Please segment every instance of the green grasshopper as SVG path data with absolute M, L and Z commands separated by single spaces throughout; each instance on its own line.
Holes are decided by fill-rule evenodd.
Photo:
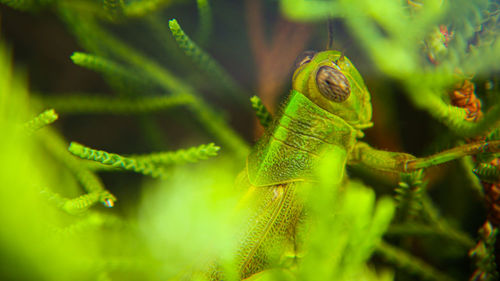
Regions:
M 359 140 L 364 136 L 363 130 L 372 126 L 372 107 L 370 101 L 370 94 L 365 85 L 361 76 L 350 60 L 339 52 L 330 50 L 321 52 L 308 51 L 299 56 L 296 62 L 296 69 L 293 75 L 293 88 L 287 102 L 266 132 L 260 139 L 247 159 L 246 167 L 240 174 L 237 180 L 237 186 L 247 189 L 244 201 L 252 203 L 252 214 L 239 246 L 237 261 L 240 278 L 244 279 L 267 269 L 272 262 L 278 260 L 286 252 L 295 251 L 297 242 L 295 237 L 303 215 L 303 207 L 297 195 L 301 182 L 314 181 L 314 170 L 326 155 L 337 157 L 342 171 L 336 171 L 331 174 L 344 175 L 345 165 L 361 165 L 374 169 L 398 173 L 407 173 L 456 159 L 466 155 L 496 152 L 500 149 L 500 141 L 471 144 L 458 147 L 424 158 L 417 158 L 409 154 L 378 150 Z M 212 279 L 222 278 L 216 273 L 212 273 Z

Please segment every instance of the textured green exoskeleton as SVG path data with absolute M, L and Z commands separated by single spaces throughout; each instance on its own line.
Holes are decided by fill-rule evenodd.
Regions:
M 439 164 L 466 155 L 499 150 L 500 146 L 499 142 L 473 144 L 443 152 L 430 157 L 417 159 L 409 154 L 377 150 L 358 140 L 364 135 L 362 130 L 372 126 L 372 110 L 369 93 L 360 75 L 349 59 L 336 51 L 326 51 L 317 53 L 309 51 L 298 58 L 293 76 L 293 88 L 286 103 L 248 157 L 246 168 L 239 176 L 237 183 L 240 187 L 249 189 L 243 201 L 254 210 L 244 232 L 237 256 L 240 278 L 247 278 L 282 260 L 286 256 L 295 256 L 297 252 L 297 232 L 303 213 L 303 209 L 297 191 L 302 181 L 313 181 L 314 170 L 326 154 L 336 157 L 341 171 L 331 171 L 333 175 L 341 175 L 336 181 L 341 182 L 346 165 L 357 164 L 380 170 L 395 172 L 408 172 Z
M 240 176 L 239 184 L 250 188 L 245 199 L 254 204 L 257 211 L 251 220 L 253 224 L 245 236 L 239 255 L 240 276 L 245 278 L 264 269 L 270 262 L 280 260 L 283 253 L 294 254 L 297 243 L 295 235 L 302 212 L 301 204 L 295 193 L 300 182 L 312 180 L 313 171 L 326 151 L 335 151 L 343 170 L 353 153 L 358 139 L 363 136 L 362 129 L 370 127 L 372 112 L 369 93 L 358 71 L 346 57 L 335 51 L 327 51 L 319 53 L 306 52 L 303 57 L 299 57 L 293 77 L 293 89 L 286 104 L 248 157 L 246 169 Z M 342 175 L 342 170 L 336 173 Z

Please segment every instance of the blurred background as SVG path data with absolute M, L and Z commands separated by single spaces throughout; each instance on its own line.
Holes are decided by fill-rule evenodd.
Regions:
M 253 95 L 258 95 L 271 112 L 275 112 L 290 90 L 293 63 L 296 57 L 305 50 L 322 50 L 326 48 L 328 37 L 326 20 L 311 22 L 301 22 L 288 19 L 280 13 L 278 1 L 216 1 L 211 3 L 213 14 L 213 31 L 203 47 L 230 74 L 243 90 L 239 101 L 225 93 L 216 82 L 207 78 L 175 44 L 170 34 L 162 34 L 172 46 L 167 53 L 156 35 L 146 25 L 144 18 L 132 18 L 113 23 L 105 22 L 106 27 L 162 65 L 166 66 L 196 87 L 206 100 L 216 108 L 221 109 L 232 128 L 250 144 L 254 143 L 263 131 L 256 123 L 249 99 Z M 2 35 L 12 48 L 15 64 L 24 68 L 28 75 L 30 89 L 37 94 L 55 96 L 85 93 L 112 96 L 116 94 L 99 73 L 75 65 L 70 58 L 73 52 L 85 50 L 65 27 L 57 15 L 49 10 L 41 9 L 35 12 L 17 11 L 2 4 Z M 412 107 L 402 94 L 403 89 L 397 82 L 387 78 L 375 67 L 340 20 L 334 20 L 334 48 L 345 53 L 358 68 L 372 94 L 375 127 L 367 130 L 366 141 L 379 148 L 396 151 L 403 151 L 421 156 L 431 153 L 429 145 L 442 129 L 438 123 L 432 121 L 428 114 Z M 61 130 L 67 139 L 119 153 L 142 153 L 173 148 L 181 148 L 212 141 L 195 122 L 189 122 L 185 110 L 175 108 L 166 112 L 150 114 L 155 126 L 160 128 L 153 140 L 140 129 L 143 124 L 138 116 L 118 116 L 110 114 L 63 114 L 54 126 Z M 158 15 L 159 23 L 167 28 L 169 19 L 177 19 L 187 34 L 196 34 L 199 28 L 199 13 L 195 1 L 167 1 L 166 8 L 161 10 Z M 148 90 L 138 94 L 145 95 L 156 94 Z M 120 174 L 119 177 L 136 176 Z
M 377 148 L 425 156 L 456 146 L 464 141 L 463 137 L 432 116 L 408 94 L 409 80 L 422 78 L 400 68 L 405 77 L 387 74 L 393 70 L 380 65 L 383 60 L 402 66 L 407 62 L 389 49 L 382 58 L 370 49 L 352 24 L 352 14 L 335 11 L 331 17 L 325 12 L 299 16 L 286 10 L 293 1 L 246 0 L 242 1 L 219 0 L 209 2 L 210 14 L 204 17 L 198 1 L 176 0 L 172 1 L 153 1 L 139 9 L 121 10 L 116 1 L 31 1 L 34 7 L 17 9 L 13 0 L 0 5 L 0 32 L 2 40 L 11 50 L 13 65 L 26 75 L 33 102 L 29 102 L 33 111 L 26 115 L 32 117 L 51 105 L 51 101 L 82 95 L 116 98 L 131 97 L 154 97 L 168 92 L 155 80 L 142 73 L 132 56 L 128 61 L 126 54 L 114 59 L 120 64 L 129 67 L 129 73 L 144 83 L 143 87 L 129 87 L 126 83 L 113 81 L 111 75 L 79 66 L 70 59 L 74 52 L 85 52 L 111 58 L 115 47 L 85 34 L 86 24 L 95 24 L 168 71 L 190 88 L 228 123 L 227 128 L 249 146 L 239 151 L 247 151 L 264 132 L 256 119 L 250 103 L 250 96 L 258 95 L 271 113 L 276 112 L 289 93 L 294 60 L 304 50 L 325 50 L 328 40 L 327 18 L 332 17 L 333 48 L 341 51 L 356 65 L 372 95 L 374 127 L 366 130 L 365 141 Z M 218 158 L 201 167 L 189 163 L 187 169 L 199 169 L 200 176 L 220 173 L 214 166 L 226 167 L 221 186 L 231 186 L 231 181 L 245 165 L 245 159 L 219 139 L 183 105 L 160 111 L 130 114 L 97 113 L 59 110 L 59 119 L 52 126 L 67 142 L 75 141 L 89 147 L 125 155 L 182 149 L 213 142 L 221 146 Z M 478 182 L 462 161 L 455 162 L 426 170 L 427 191 L 439 210 L 439 214 L 470 237 L 475 237 L 486 216 L 481 196 L 477 190 Z M 498 8 L 494 1 L 477 1 L 456 11 L 452 10 L 464 3 L 460 2 L 443 12 L 424 19 L 421 34 L 429 34 L 440 23 L 456 29 L 454 39 L 473 46 L 475 33 L 479 38 L 489 16 L 494 19 L 490 31 L 496 57 L 482 57 L 498 63 Z M 99 205 L 91 208 L 127 218 L 149 212 L 141 211 L 145 198 L 154 202 L 144 189 L 161 185 L 157 180 L 134 173 L 98 173 L 105 187 L 119 199 L 111 210 Z M 391 242 L 400 245 L 459 280 L 463 280 L 475 270 L 466 254 L 468 249 L 434 238 L 419 240 L 392 238 Z M 169 29 L 170 19 L 176 19 L 186 34 L 217 62 L 231 79 L 230 83 L 215 78 L 179 47 Z M 498 67 L 478 64 L 477 75 L 473 76 L 477 95 L 482 99 L 485 112 L 494 104 L 498 89 Z M 392 196 L 398 183 L 398 175 L 384 175 L 356 168 L 348 168 L 348 174 L 374 189 L 376 194 Z M 433 66 L 425 48 L 426 35 L 410 44 L 414 44 L 407 57 L 418 54 L 413 70 L 422 68 L 422 75 Z M 453 90 L 447 75 L 442 78 L 428 78 L 430 88 Z M 375 29 L 379 29 L 382 37 L 391 37 L 390 22 L 387 27 L 377 14 L 373 14 Z M 460 37 L 461 27 L 453 23 L 470 14 L 477 15 L 463 18 L 473 27 L 468 36 Z M 34 275 L 17 276 L 15 271 L 5 269 L 9 278 L 30 280 Z M 396 280 L 415 280 L 412 274 L 397 271 Z M 190 176 L 172 171 L 174 181 L 183 182 Z M 451 55 L 449 69 L 461 64 L 460 56 Z M 405 9 L 420 5 L 422 1 L 407 1 Z M 53 176 L 53 183 L 64 183 L 63 179 Z M 376 257 L 374 263 L 386 265 L 382 258 Z M 130 7 L 142 1 L 124 1 Z M 356 12 L 363 0 L 352 4 Z M 73 191 L 65 196 L 76 196 L 81 192 Z M 438 253 L 432 247 L 449 249 Z M 130 239 L 119 236 L 123 244 Z M 406 40 L 398 37 L 396 43 Z M 104 280 L 110 276 L 98 275 Z M 195 200 L 191 204 L 202 204 Z M 103 250 L 96 246 L 96 252 Z

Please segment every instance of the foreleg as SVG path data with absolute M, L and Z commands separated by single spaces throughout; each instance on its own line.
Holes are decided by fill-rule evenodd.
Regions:
M 408 173 L 412 172 L 458 159 L 465 156 L 472 155 L 490 153 L 496 153 L 500 152 L 500 141 L 496 141 L 472 143 L 463 145 L 434 154 L 426 157 L 418 158 L 412 155 L 406 153 L 385 151 L 376 149 L 363 142 L 358 142 L 355 146 L 350 158 L 348 164 L 359 164 L 377 170 L 398 173 Z

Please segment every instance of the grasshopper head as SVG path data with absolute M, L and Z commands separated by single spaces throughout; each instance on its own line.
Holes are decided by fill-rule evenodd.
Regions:
M 361 130 L 372 126 L 371 120 L 372 114 L 372 110 L 370 100 L 370 95 L 359 73 L 350 60 L 339 52 L 330 50 L 321 52 L 307 51 L 298 57 L 296 61 L 296 69 L 292 78 L 293 89 L 305 95 L 313 102 L 325 110 L 342 118 L 356 129 Z

